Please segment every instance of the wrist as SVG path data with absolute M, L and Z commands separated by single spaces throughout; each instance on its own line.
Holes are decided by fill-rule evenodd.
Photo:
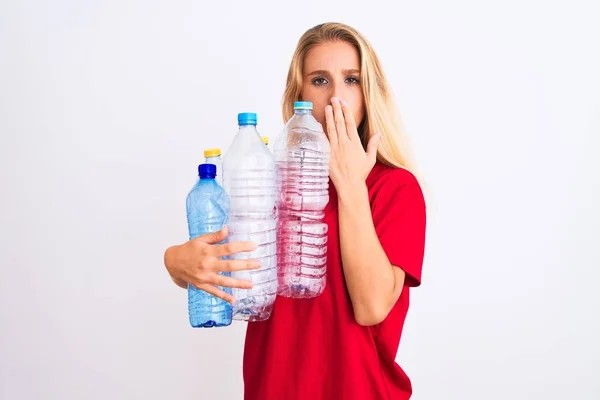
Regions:
M 336 188 L 337 195 L 339 204 L 343 204 L 354 205 L 358 202 L 362 202 L 364 199 L 368 200 L 368 192 L 366 182 L 362 181 L 363 182 L 349 182 Z

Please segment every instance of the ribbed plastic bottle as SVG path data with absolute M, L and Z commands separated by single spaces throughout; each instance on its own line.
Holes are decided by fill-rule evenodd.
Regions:
M 212 164 L 201 164 L 198 168 L 199 178 L 197 182 L 188 194 L 186 200 L 186 205 L 189 235 L 190 240 L 204 234 L 219 231 L 227 221 L 229 205 L 229 199 L 225 191 L 215 180 L 216 166 Z M 232 308 L 231 304 L 206 292 L 188 284 L 188 310 L 191 327 L 220 327 L 230 325 L 232 321 Z M 231 294 L 231 288 L 219 287 L 224 291 Z M 229 272 L 221 274 L 229 276 Z
M 230 256 L 231 259 L 259 259 L 262 266 L 257 270 L 232 272 L 231 276 L 238 279 L 252 280 L 253 289 L 233 289 L 233 294 L 236 300 L 233 309 L 233 318 L 237 320 L 250 321 L 261 321 L 270 317 L 277 292 L 276 220 L 275 210 L 276 182 L 275 160 L 257 130 L 257 115 L 253 113 L 239 113 L 238 118 L 238 131 L 223 160 L 223 182 L 231 202 L 228 224 L 230 241 L 252 241 L 258 244 L 257 250 L 247 253 L 240 253 Z
M 324 210 L 329 200 L 329 176 L 330 144 L 321 126 L 312 115 L 312 102 L 294 102 L 294 114 L 286 124 L 274 146 L 274 156 L 276 161 L 278 189 L 277 208 L 278 224 L 277 228 L 278 252 L 278 294 L 285 297 L 298 298 L 309 298 L 319 296 L 323 291 L 326 284 L 327 240 L 327 224 L 323 222 Z

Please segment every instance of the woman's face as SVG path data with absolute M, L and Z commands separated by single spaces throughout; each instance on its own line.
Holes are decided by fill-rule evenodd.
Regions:
M 333 97 L 346 101 L 353 112 L 357 127 L 362 122 L 364 115 L 364 101 L 362 89 L 360 82 L 360 63 L 358 51 L 349 43 L 341 41 L 327 42 L 316 46 L 309 51 L 305 57 L 303 69 L 304 73 L 301 97 L 303 101 L 311 101 L 313 105 L 313 115 L 322 126 L 326 128 L 325 107 L 330 104 Z

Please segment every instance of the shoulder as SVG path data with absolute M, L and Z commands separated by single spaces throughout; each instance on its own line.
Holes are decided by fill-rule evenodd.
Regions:
M 370 196 L 373 200 L 378 197 L 387 199 L 392 198 L 405 197 L 409 197 L 418 201 L 423 199 L 423 192 L 416 176 L 409 170 L 402 168 L 388 166 L 382 163 L 377 162 L 367 179 L 367 184 Z
M 413 173 L 405 169 L 377 165 L 369 179 L 369 193 L 372 217 L 378 238 L 391 264 L 401 268 L 407 275 L 406 281 L 408 286 L 416 286 L 420 285 L 427 220 L 427 212 L 424 197 L 418 180 Z

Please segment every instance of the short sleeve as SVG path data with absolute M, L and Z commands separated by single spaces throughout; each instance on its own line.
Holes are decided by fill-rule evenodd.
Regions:
M 416 178 L 409 172 L 405 170 L 390 171 L 381 183 L 377 192 L 373 194 L 371 207 L 373 220 L 376 232 L 383 249 L 392 265 L 399 267 L 406 273 L 405 285 L 415 287 L 421 284 L 422 265 L 424 256 L 426 229 L 426 207 L 422 190 Z

